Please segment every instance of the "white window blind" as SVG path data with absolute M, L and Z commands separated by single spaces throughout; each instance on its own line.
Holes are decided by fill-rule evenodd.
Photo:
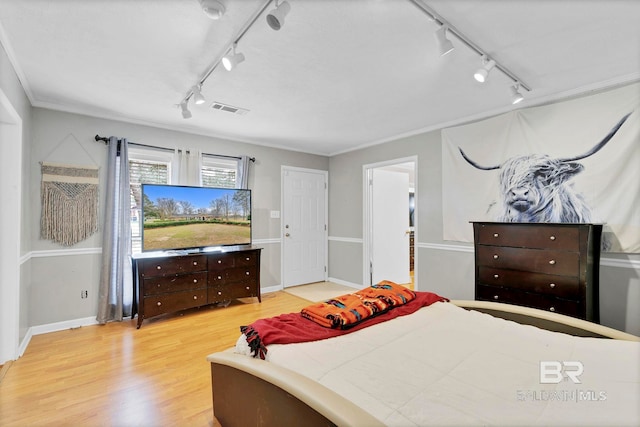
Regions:
M 202 160 L 201 175 L 202 185 L 205 187 L 212 187 L 235 188 L 236 184 L 237 170 L 237 160 L 233 159 L 229 159 L 208 155 L 203 155 Z
M 142 201 L 142 184 L 165 184 L 169 183 L 171 167 L 170 161 L 164 161 L 137 159 L 130 157 L 129 164 L 130 174 L 129 172 L 131 195 L 131 231 L 132 253 L 141 253 Z

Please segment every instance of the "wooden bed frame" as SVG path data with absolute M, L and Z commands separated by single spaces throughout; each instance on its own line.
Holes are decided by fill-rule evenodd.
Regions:
M 287 369 L 262 360 L 233 353 L 233 348 L 223 352 L 211 354 L 207 358 L 211 365 L 214 416 L 223 427 L 246 426 L 298 426 L 302 424 L 310 426 L 383 426 L 379 421 L 363 410 L 332 391 L 310 379 Z M 498 303 L 479 301 L 454 300 L 450 302 L 463 308 L 482 312 L 519 323 L 578 336 L 640 341 L 639 337 L 597 324 L 558 314 L 530 308 Z

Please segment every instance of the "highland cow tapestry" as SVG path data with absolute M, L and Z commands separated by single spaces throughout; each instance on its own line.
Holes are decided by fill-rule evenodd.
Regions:
M 640 253 L 640 83 L 559 103 L 509 112 L 492 118 L 442 131 L 443 191 L 443 240 L 473 242 L 472 221 L 604 223 L 603 250 L 613 252 Z
M 42 210 L 41 215 L 41 237 L 55 242 L 65 246 L 73 245 L 85 239 L 97 231 L 98 227 L 98 169 L 94 167 L 83 167 L 71 166 L 42 162 L 41 167 L 42 176 L 41 193 Z

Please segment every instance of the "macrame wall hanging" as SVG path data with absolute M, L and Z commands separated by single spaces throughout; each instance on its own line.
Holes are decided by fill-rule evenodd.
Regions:
M 97 167 L 81 167 L 42 162 L 41 167 L 42 175 L 41 198 L 42 203 L 41 224 L 41 237 L 66 246 L 73 245 L 87 238 L 98 230 L 98 184 L 99 180 Z

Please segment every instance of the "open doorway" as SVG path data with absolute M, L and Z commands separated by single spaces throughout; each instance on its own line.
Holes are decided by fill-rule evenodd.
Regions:
M 417 160 L 415 156 L 375 164 L 365 165 L 363 169 L 364 175 L 364 257 L 363 270 L 364 284 L 368 286 L 381 280 L 389 280 L 416 288 L 415 280 L 417 264 L 415 260 L 414 244 L 417 236 L 417 201 L 416 180 Z
M 0 227 L 2 227 L 2 236 L 0 243 L 0 364 L 19 358 L 19 326 L 20 290 L 20 252 L 22 171 L 22 120 L 2 90 L 0 90 L 0 199 L 4 205 L 0 212 Z

